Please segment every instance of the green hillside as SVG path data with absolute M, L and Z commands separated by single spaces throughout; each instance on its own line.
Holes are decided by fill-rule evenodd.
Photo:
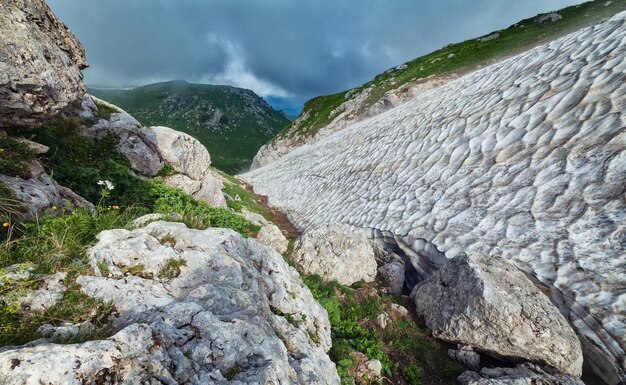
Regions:
M 213 166 L 229 173 L 236 173 L 248 167 L 259 148 L 290 122 L 282 113 L 273 109 L 260 97 L 252 91 L 228 86 L 193 84 L 182 81 L 174 81 L 153 84 L 132 89 L 88 89 L 91 94 L 121 107 L 135 117 L 145 126 L 164 125 L 189 134 L 195 137 L 207 147 L 211 155 Z
M 557 21 L 541 20 L 542 14 L 519 22 L 505 29 L 484 35 L 486 37 L 497 33 L 498 37 L 490 40 L 477 38 L 450 45 L 379 74 L 372 80 L 358 87 L 330 95 L 320 96 L 307 101 L 297 121 L 280 132 L 278 137 L 291 137 L 301 135 L 312 136 L 332 120 L 331 112 L 367 88 L 372 87 L 371 93 L 361 108 L 364 111 L 382 98 L 387 91 L 399 88 L 406 84 L 434 75 L 439 75 L 452 72 L 470 70 L 477 66 L 530 48 L 592 24 L 626 9 L 626 0 L 595 0 L 583 4 L 572 6 L 556 11 L 562 17 Z

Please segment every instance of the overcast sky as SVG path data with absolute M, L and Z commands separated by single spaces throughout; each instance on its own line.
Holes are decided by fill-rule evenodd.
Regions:
M 182 79 L 197 83 L 228 84 L 252 89 L 261 95 L 286 97 L 302 101 L 317 95 L 332 93 L 362 84 L 380 72 L 448 44 L 484 34 L 507 26 L 532 15 L 578 3 L 579 0 L 239 0 L 48 0 L 49 5 L 85 45 L 87 56 L 91 67 L 85 71 L 86 84 L 112 87 L 139 85 L 165 80 Z

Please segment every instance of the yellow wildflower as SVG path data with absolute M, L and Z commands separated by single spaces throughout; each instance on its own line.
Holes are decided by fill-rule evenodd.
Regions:
M 115 210 L 119 210 L 120 208 L 121 207 L 117 205 L 113 205 L 112 208 Z
M 8 222 L 4 222 L 2 225 L 3 228 L 8 228 L 10 225 L 10 223 Z
M 51 208 L 53 210 L 57 210 L 57 206 L 56 205 L 52 205 Z

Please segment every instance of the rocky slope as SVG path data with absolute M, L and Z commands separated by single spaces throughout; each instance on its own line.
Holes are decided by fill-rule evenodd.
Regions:
M 444 84 L 376 117 L 351 125 L 311 145 L 300 147 L 281 159 L 244 175 L 258 193 L 268 196 L 270 204 L 285 210 L 298 226 L 306 229 L 322 224 L 343 223 L 404 242 L 416 270 L 437 269 L 443 262 L 440 256 L 451 258 L 463 252 L 502 255 L 536 280 L 573 325 L 582 342 L 586 363 L 610 384 L 626 381 L 624 288 L 626 284 L 624 235 L 626 144 L 626 12 L 612 18 Z
M 131 231 L 120 229 L 102 232 L 98 237 L 98 243 L 88 252 L 96 276 L 80 276 L 77 281 L 87 294 L 112 302 L 120 313 L 114 325 L 122 330 L 109 339 L 74 345 L 59 345 L 42 342 L 20 349 L 10 349 L 0 353 L 0 383 L 17 384 L 42 382 L 57 384 L 101 383 L 246 384 L 339 384 L 337 373 L 326 352 L 330 347 L 330 326 L 326 313 L 303 284 L 295 270 L 287 265 L 280 254 L 232 231 L 223 229 L 191 230 L 181 223 L 153 222 L 144 227 Z M 184 260 L 177 274 L 167 277 L 161 274 L 168 260 Z M 133 268 L 134 275 L 124 275 L 119 267 Z M 293 323 L 287 321 L 283 314 L 293 314 Z M 174 241 L 163 242 L 166 237 Z
M 144 125 L 168 126 L 193 136 L 206 146 L 213 157 L 213 163 L 217 168 L 230 173 L 238 172 L 249 167 L 252 158 L 261 145 L 265 143 L 290 122 L 283 114 L 269 106 L 266 102 L 252 91 L 228 86 L 193 84 L 182 81 L 174 81 L 148 85 L 128 90 L 90 89 L 91 94 L 115 104 L 126 110 Z
M 83 46 L 55 16 L 43 1 L 35 0 L 8 0 L 0 3 L 0 53 L 0 129 L 15 127 L 31 127 L 42 124 L 53 119 L 74 114 L 80 109 L 80 100 L 85 91 L 80 70 L 87 67 Z

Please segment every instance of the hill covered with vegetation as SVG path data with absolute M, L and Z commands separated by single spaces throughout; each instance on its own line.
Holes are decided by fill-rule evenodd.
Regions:
M 196 137 L 211 153 L 213 166 L 229 173 L 236 173 L 247 168 L 259 147 L 290 123 L 283 113 L 274 109 L 252 91 L 228 86 L 193 84 L 182 81 L 173 81 L 148 85 L 131 89 L 89 89 L 91 94 L 119 106 L 127 111 L 146 126 L 164 125 Z

